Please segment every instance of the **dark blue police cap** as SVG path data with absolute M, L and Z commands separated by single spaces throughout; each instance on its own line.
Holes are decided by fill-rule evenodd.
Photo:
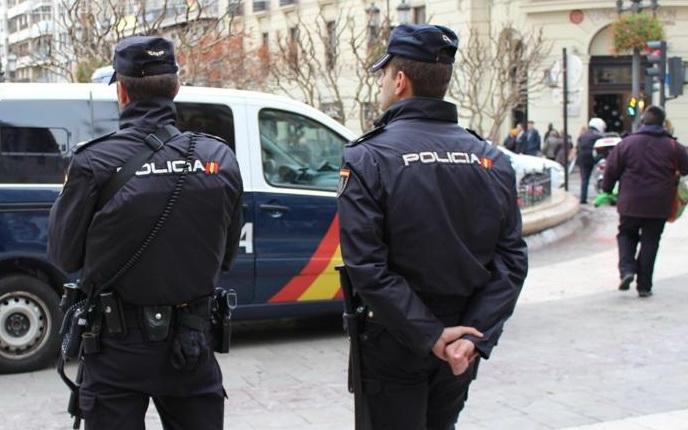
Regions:
M 115 48 L 113 63 L 114 72 L 109 83 L 111 84 L 116 81 L 118 73 L 125 76 L 132 77 L 140 77 L 175 73 L 179 70 L 175 60 L 173 43 L 165 38 L 154 36 L 134 36 L 123 39 L 119 42 Z
M 370 73 L 376 72 L 384 67 L 395 55 L 404 58 L 431 63 L 438 63 L 453 64 L 456 51 L 458 47 L 458 37 L 451 29 L 437 25 L 419 24 L 401 24 L 394 29 L 389 39 L 386 53 L 371 66 Z

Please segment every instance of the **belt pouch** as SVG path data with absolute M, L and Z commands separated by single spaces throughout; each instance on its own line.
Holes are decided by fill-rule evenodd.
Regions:
M 126 322 L 124 315 L 123 307 L 119 299 L 115 296 L 113 292 L 108 292 L 99 295 L 102 313 L 105 323 L 105 328 L 108 335 L 117 335 L 126 336 Z
M 101 350 L 100 346 L 100 333 L 94 330 L 95 331 L 89 331 L 82 333 L 81 338 L 82 336 L 83 351 L 85 355 L 100 353 Z
M 147 339 L 150 341 L 157 342 L 166 340 L 169 334 L 172 317 L 172 306 L 146 306 L 142 308 L 142 326 Z

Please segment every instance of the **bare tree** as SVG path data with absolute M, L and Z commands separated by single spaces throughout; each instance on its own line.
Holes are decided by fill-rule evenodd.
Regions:
M 260 90 L 264 89 L 267 82 L 266 65 L 263 58 L 264 52 L 262 48 L 247 50 L 246 36 L 239 32 L 224 34 L 213 31 L 205 34 L 198 40 L 192 43 L 181 43 L 177 53 L 179 63 L 184 65 L 181 76 L 184 83 L 194 85 L 229 87 L 239 89 Z
M 305 22 L 300 12 L 296 10 L 296 20 L 293 26 L 289 28 L 287 34 L 278 35 L 276 49 L 269 53 L 270 61 L 269 71 L 272 87 L 293 97 L 299 96 L 306 103 L 322 109 L 340 122 L 345 123 L 348 116 L 347 112 L 343 87 L 343 72 L 351 66 L 342 62 L 341 53 L 343 37 L 352 22 L 351 14 L 339 9 L 334 19 L 328 19 L 321 7 L 313 23 Z
M 371 128 L 374 122 L 382 113 L 378 98 L 379 94 L 378 76 L 369 72 L 370 67 L 385 53 L 387 40 L 392 28 L 389 14 L 388 12 L 380 24 L 373 24 L 370 15 L 366 21 L 365 31 L 360 31 L 353 18 L 349 26 L 349 44 L 355 60 L 354 68 L 356 75 L 356 87 L 354 91 L 354 107 L 357 111 L 361 130 L 365 131 Z
M 71 81 L 88 81 L 94 69 L 112 63 L 114 45 L 121 39 L 133 35 L 165 35 L 174 39 L 181 50 L 197 47 L 202 40 L 207 40 L 209 34 L 221 39 L 231 36 L 231 28 L 236 7 L 221 11 L 218 0 L 199 1 L 153 0 L 62 0 L 56 15 L 56 27 L 53 32 L 40 35 L 47 40 L 46 49 L 36 51 L 36 62 L 46 69 Z
M 551 50 L 551 44 L 545 40 L 542 29 L 523 33 L 519 32 L 511 23 L 507 23 L 495 34 L 483 35 L 475 28 L 471 28 L 466 45 L 456 53 L 458 58 L 449 92 L 450 96 L 458 101 L 462 118 L 468 119 L 468 126 L 480 134 L 496 141 L 498 131 L 513 108 L 526 104 L 528 94 L 536 92 L 544 86 L 544 66 Z

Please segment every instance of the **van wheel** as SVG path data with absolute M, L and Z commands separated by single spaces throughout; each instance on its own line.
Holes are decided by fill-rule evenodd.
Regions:
M 59 345 L 59 337 L 58 333 L 61 315 L 58 298 L 50 286 L 46 283 L 36 278 L 26 275 L 12 275 L 0 278 L 0 373 L 12 373 L 30 371 L 45 367 L 53 363 L 56 358 Z

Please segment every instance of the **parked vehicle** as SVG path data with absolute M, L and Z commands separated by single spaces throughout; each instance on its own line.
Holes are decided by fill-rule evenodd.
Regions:
M 354 133 L 321 112 L 287 98 L 252 92 L 183 86 L 176 100 L 179 129 L 210 133 L 224 138 L 236 153 L 244 182 L 244 219 L 239 254 L 231 271 L 221 275 L 220 286 L 237 290 L 239 306 L 234 315 L 238 319 L 269 318 L 341 311 L 338 277 L 333 268 L 341 262 L 336 211 L 336 188 L 344 144 L 355 137 Z M 48 213 L 64 181 L 71 151 L 77 144 L 118 128 L 118 110 L 114 86 L 94 84 L 0 84 L 0 372 L 26 371 L 49 365 L 56 355 L 60 317 L 58 305 L 62 284 L 79 276 L 64 273 L 46 258 Z
M 114 68 L 110 65 L 98 68 L 92 73 L 91 80 L 92 83 L 102 83 L 109 84 L 111 78 L 114 73 Z
M 497 146 L 498 149 L 507 155 L 516 174 L 517 184 L 521 184 L 525 180 L 532 181 L 533 177 L 549 175 L 551 183 L 552 190 L 558 189 L 564 187 L 564 168 L 558 162 L 541 157 L 515 153 L 501 146 Z

